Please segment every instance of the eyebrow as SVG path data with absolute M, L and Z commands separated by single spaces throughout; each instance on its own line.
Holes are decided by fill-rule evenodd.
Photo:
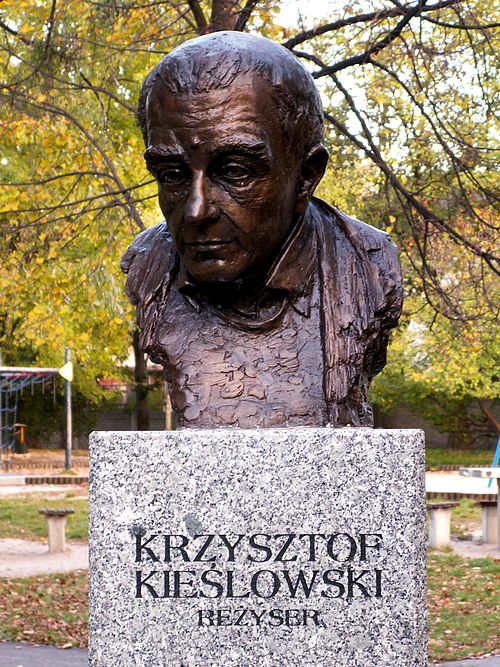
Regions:
M 227 142 L 211 151 L 209 157 L 210 159 L 230 153 L 251 154 L 256 157 L 265 158 L 269 158 L 268 146 L 263 142 L 259 140 L 254 141 L 250 140 L 235 139 L 226 141 Z M 163 145 L 157 146 L 149 146 L 144 153 L 144 157 L 147 162 L 153 164 L 165 160 L 182 160 L 186 158 L 185 153 L 176 148 Z
M 214 149 L 210 154 L 210 158 L 219 157 L 219 156 L 233 153 L 242 154 L 250 154 L 255 157 L 269 159 L 270 156 L 267 145 L 261 141 L 248 141 L 237 139 L 229 140 L 229 141 L 223 145 Z
M 147 162 L 155 162 L 160 161 L 163 159 L 177 159 L 179 160 L 185 157 L 183 152 L 173 148 L 167 146 L 161 145 L 153 147 L 153 146 L 148 147 L 144 153 L 144 157 Z

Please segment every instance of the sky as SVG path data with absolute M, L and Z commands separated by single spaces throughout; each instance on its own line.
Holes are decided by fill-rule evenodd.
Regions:
M 280 11 L 277 16 L 277 22 L 286 27 L 297 27 L 301 18 L 307 28 L 311 27 L 316 23 L 315 19 L 321 18 L 321 22 L 332 20 L 334 16 L 337 18 L 343 14 L 342 9 L 347 3 L 347 0 L 283 0 Z M 371 2 L 357 3 L 360 7 L 365 4 L 367 9 Z

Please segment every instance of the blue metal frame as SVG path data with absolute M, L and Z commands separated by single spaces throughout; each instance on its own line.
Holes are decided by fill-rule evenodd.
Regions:
M 32 391 L 34 386 L 41 384 L 43 389 L 46 383 L 51 381 L 55 392 L 55 379 L 59 369 L 49 368 L 9 367 L 0 367 L 0 469 L 9 467 L 15 444 L 15 425 L 17 421 L 19 398 L 23 390 L 29 387 Z
M 493 460 L 492 465 L 493 469 L 499 465 L 500 457 L 500 435 L 499 437 L 495 454 Z M 490 478 L 488 484 L 488 488 L 490 488 L 494 478 Z

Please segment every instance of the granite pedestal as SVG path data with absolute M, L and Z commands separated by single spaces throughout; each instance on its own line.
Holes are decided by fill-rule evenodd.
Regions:
M 188 430 L 166 433 L 138 432 L 94 433 L 91 438 L 90 617 L 90 667 L 411 667 L 426 666 L 424 445 L 422 432 L 412 430 L 324 429 Z

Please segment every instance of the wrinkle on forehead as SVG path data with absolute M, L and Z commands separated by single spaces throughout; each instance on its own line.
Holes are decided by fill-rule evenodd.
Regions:
M 184 154 L 190 151 L 201 151 L 210 154 L 230 149 L 265 153 L 269 156 L 273 155 L 275 147 L 284 140 L 276 110 L 266 95 L 260 106 L 257 97 L 245 90 L 242 97 L 227 92 L 211 91 L 206 96 L 175 95 L 162 91 L 150 100 L 147 120 L 149 147 L 161 147 L 164 154 L 167 148 L 178 154 Z
M 147 125 L 150 138 L 152 130 L 163 134 L 162 128 L 180 130 L 195 130 L 203 138 L 216 132 L 228 135 L 246 133 L 262 136 L 281 131 L 278 108 L 274 96 L 272 87 L 266 82 L 254 77 L 248 77 L 242 81 L 233 84 L 228 88 L 212 90 L 204 94 L 174 94 L 159 86 L 154 86 L 148 96 L 146 106 Z

